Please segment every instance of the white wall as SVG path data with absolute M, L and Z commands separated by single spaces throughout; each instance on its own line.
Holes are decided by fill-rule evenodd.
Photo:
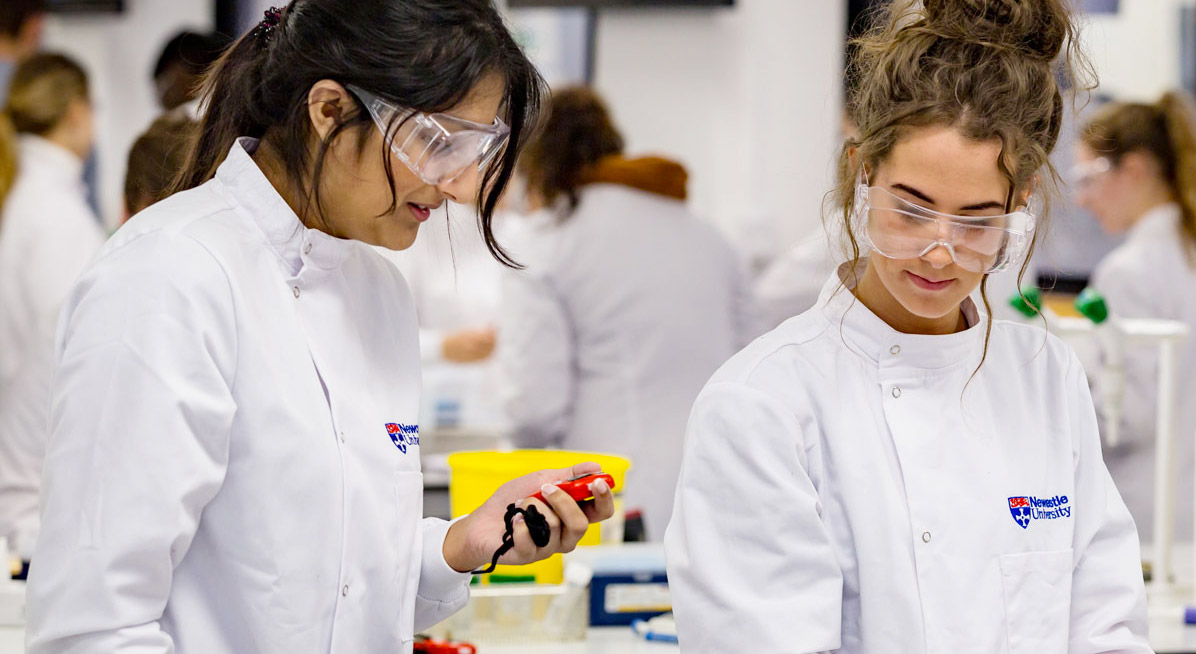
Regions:
M 690 170 L 691 207 L 718 225 L 754 257 L 774 254 L 820 226 L 820 206 L 831 182 L 832 162 L 837 152 L 842 86 L 842 54 L 846 15 L 844 0 L 739 0 L 733 9 L 603 10 L 599 20 L 595 87 L 606 97 L 628 143 L 628 153 L 664 153 L 678 158 Z
M 1164 91 L 1180 85 L 1180 7 L 1193 5 L 1193 0 L 1121 0 L 1117 14 L 1102 14 L 1090 16 L 1084 30 L 1083 40 L 1100 78 L 1100 94 L 1121 100 L 1154 102 Z
M 213 29 L 214 7 L 212 0 L 127 0 L 125 13 L 81 16 L 55 15 L 48 21 L 44 49 L 65 53 L 77 59 L 88 71 L 97 111 L 97 126 L 100 204 L 104 219 L 110 225 L 115 225 L 123 214 L 122 190 L 128 149 L 136 138 L 159 113 L 152 82 L 152 69 L 162 48 L 174 34 L 183 29 L 206 31 Z

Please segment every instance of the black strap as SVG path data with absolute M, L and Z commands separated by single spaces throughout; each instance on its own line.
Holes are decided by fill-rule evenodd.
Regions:
M 500 558 L 514 547 L 514 527 L 513 520 L 516 515 L 523 514 L 529 530 L 529 534 L 534 544 L 541 548 L 547 546 L 551 539 L 551 531 L 546 518 L 533 504 L 525 510 L 518 507 L 513 503 L 508 506 L 504 517 L 505 529 L 501 544 L 493 556 L 489 567 L 479 571 L 473 571 L 473 575 L 489 574 L 495 570 Z

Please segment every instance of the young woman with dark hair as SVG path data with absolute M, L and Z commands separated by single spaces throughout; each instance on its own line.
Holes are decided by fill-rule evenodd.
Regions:
M 489 224 L 538 107 L 542 81 L 511 37 L 491 0 L 293 0 L 232 46 L 209 75 L 205 115 L 174 195 L 141 213 L 120 230 L 76 285 L 63 312 L 43 497 L 43 526 L 30 573 L 28 652 L 378 653 L 410 652 L 415 632 L 446 617 L 466 602 L 471 571 L 489 562 L 504 540 L 506 507 L 543 489 L 546 501 L 525 500 L 546 517 L 549 539 L 538 548 L 522 519 L 513 523 L 513 546 L 499 562 L 519 565 L 573 548 L 589 524 L 614 513 L 610 490 L 595 482 L 595 501 L 582 507 L 552 484 L 596 466 L 545 471 L 508 482 L 484 505 L 460 521 L 423 520 L 418 415 L 420 384 L 417 327 L 409 292 L 399 273 L 369 246 L 405 249 L 441 202 L 477 200 L 480 227 L 494 256 L 503 258 Z
M 844 142 L 833 213 L 849 240 L 849 258 L 827 283 L 816 307 L 788 321 L 732 358 L 704 388 L 691 413 L 675 512 L 666 537 L 670 589 L 682 647 L 690 654 L 733 652 L 744 641 L 761 651 L 802 653 L 955 652 L 1006 654 L 1147 652 L 1145 593 L 1135 526 L 1102 461 L 1095 415 L 1083 369 L 1072 351 L 1037 327 L 994 321 L 969 297 L 997 271 L 1023 268 L 1047 215 L 1034 198 L 1055 178 L 1048 158 L 1059 137 L 1065 107 L 1056 79 L 1058 65 L 1078 62 L 1073 19 L 1064 0 L 898 0 L 859 43 L 858 82 L 851 106 L 860 135 Z

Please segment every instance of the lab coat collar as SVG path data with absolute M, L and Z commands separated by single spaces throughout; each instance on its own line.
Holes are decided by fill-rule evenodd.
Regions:
M 843 263 L 823 287 L 817 308 L 832 329 L 839 330 L 849 346 L 882 369 L 896 367 L 936 370 L 964 364 L 974 367 L 980 360 L 984 338 L 983 316 L 971 298 L 966 298 L 961 306 L 969 327 L 962 332 L 944 335 L 904 334 L 892 328 L 857 299 L 848 287 L 848 263 Z M 858 263 L 857 278 L 862 275 L 866 259 Z
M 1181 210 L 1178 204 L 1168 203 L 1154 208 L 1148 211 L 1139 218 L 1130 229 L 1127 235 L 1127 240 L 1136 240 L 1144 238 L 1152 240 L 1159 236 L 1172 239 L 1177 238 L 1176 234 L 1181 216 Z
M 269 181 L 250 155 L 258 147 L 259 139 L 241 137 L 232 147 L 227 158 L 217 170 L 216 178 L 227 191 L 235 203 L 245 210 L 265 236 L 270 245 L 289 266 L 293 274 L 297 274 L 306 265 L 310 264 L 320 269 L 330 269 L 338 267 L 356 247 L 353 241 L 337 238 L 318 230 L 305 227 L 294 212 Z
M 69 150 L 42 137 L 27 134 L 21 136 L 19 141 L 20 161 L 22 166 L 36 167 L 40 174 L 49 175 L 65 183 L 82 184 L 84 162 Z

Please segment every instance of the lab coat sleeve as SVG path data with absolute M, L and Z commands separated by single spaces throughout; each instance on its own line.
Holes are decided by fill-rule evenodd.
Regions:
M 469 584 L 473 575 L 469 573 L 461 573 L 451 568 L 445 560 L 443 554 L 443 544 L 451 522 L 430 518 L 423 521 L 423 549 L 420 578 L 415 611 L 414 628 L 417 633 L 446 619 L 465 605 L 469 598 Z
M 236 408 L 231 394 L 236 360 L 235 318 L 227 276 L 206 250 L 184 236 L 172 239 L 140 237 L 83 276 L 64 308 L 58 336 L 58 363 L 51 412 L 51 434 L 45 458 L 42 504 L 42 529 L 34 555 L 28 590 L 27 646 L 29 654 L 170 653 L 175 645 L 159 625 L 171 591 L 173 571 L 188 551 L 204 508 L 222 485 L 228 460 L 229 433 Z
M 512 424 L 514 443 L 522 447 L 543 447 L 558 444 L 568 428 L 575 385 L 574 345 L 572 328 L 562 300 L 552 287 L 550 280 L 529 270 L 508 272 L 503 281 L 504 309 L 499 319 L 500 344 L 498 357 L 503 383 L 502 396 L 505 409 Z
M 1075 465 L 1075 527 L 1073 547 L 1075 566 L 1073 573 L 1069 654 L 1079 654 L 1151 652 L 1147 639 L 1146 595 L 1140 564 L 1141 559 L 1136 527 L 1103 462 L 1094 408 L 1081 366 L 1073 354 L 1066 379 L 1073 434 Z
M 842 594 L 842 574 L 833 550 L 828 529 L 821 520 L 819 495 L 808 472 L 808 461 L 800 427 L 794 414 L 773 397 L 738 384 L 714 383 L 701 392 L 690 416 L 673 516 L 665 536 L 668 576 L 680 642 L 686 654 L 722 654 L 749 650 L 801 654 L 832 651 L 840 647 Z

